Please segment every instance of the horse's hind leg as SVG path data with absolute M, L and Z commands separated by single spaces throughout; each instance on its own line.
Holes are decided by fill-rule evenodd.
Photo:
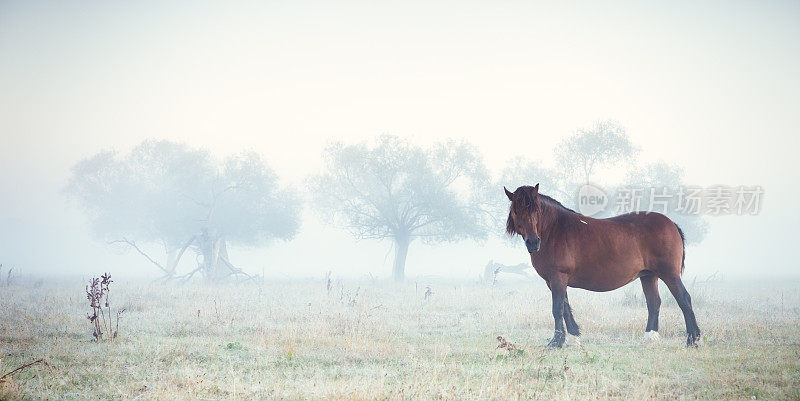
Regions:
M 700 336 L 700 330 L 697 324 L 691 303 L 691 297 L 678 276 L 671 277 L 662 277 L 662 279 L 668 287 L 675 298 L 684 315 L 687 332 L 687 346 L 696 346 L 696 342 Z
M 658 330 L 659 308 L 660 310 L 661 300 L 658 290 L 658 277 L 651 273 L 640 277 L 640 279 L 646 302 L 648 311 L 648 319 L 646 329 L 646 335 L 651 336 L 655 336 L 655 334 L 648 334 L 652 332 L 657 334 Z
M 569 303 L 567 294 L 565 292 L 564 301 L 564 309 L 563 314 L 567 332 L 573 336 L 580 336 L 580 331 L 579 327 L 574 318 L 573 312 L 571 307 Z

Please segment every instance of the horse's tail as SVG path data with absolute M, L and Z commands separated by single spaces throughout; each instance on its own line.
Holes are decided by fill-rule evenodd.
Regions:
M 678 224 L 673 222 L 678 231 L 679 234 L 682 242 L 682 251 L 681 270 L 681 274 L 683 274 L 685 267 L 685 237 L 684 233 L 680 227 L 679 228 Z

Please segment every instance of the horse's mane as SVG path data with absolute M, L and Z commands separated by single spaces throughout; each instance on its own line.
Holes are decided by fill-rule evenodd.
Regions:
M 555 199 L 549 196 L 539 193 L 538 196 L 541 202 L 541 200 L 543 200 L 547 202 L 550 206 L 554 206 L 568 212 L 576 213 L 578 213 L 573 210 L 569 208 L 568 208 Z

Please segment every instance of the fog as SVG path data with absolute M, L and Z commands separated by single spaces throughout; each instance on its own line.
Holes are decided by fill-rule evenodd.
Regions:
M 686 275 L 708 276 L 717 272 L 725 277 L 798 276 L 797 261 L 791 257 L 800 228 L 797 156 L 800 120 L 800 4 L 793 2 L 726 2 L 650 4 L 636 3 L 548 5 L 519 2 L 488 3 L 440 2 L 242 2 L 222 5 L 211 2 L 135 2 L 111 3 L 26 1 L 0 4 L 0 263 L 21 275 L 84 275 L 107 271 L 123 276 L 158 277 L 160 272 L 133 250 L 110 246 L 93 234 L 87 213 L 64 193 L 75 164 L 108 149 L 124 156 L 146 139 L 166 140 L 205 150 L 218 159 L 247 150 L 260 155 L 277 175 L 281 186 L 294 188 L 306 201 L 314 192 L 306 178 L 326 172 L 323 155 L 329 143 L 373 143 L 379 135 L 390 134 L 425 149 L 448 139 L 465 140 L 476 148 L 496 184 L 496 198 L 505 202 L 501 176 L 510 161 L 520 156 L 557 169 L 554 150 L 563 140 L 598 121 L 617 120 L 638 150 L 637 163 L 664 161 L 683 170 L 683 183 L 700 186 L 762 186 L 763 202 L 757 215 L 707 216 L 708 230 L 702 241 L 687 248 Z M 355 239 L 345 229 L 328 223 L 305 201 L 296 236 L 288 241 L 276 240 L 260 246 L 230 246 L 231 259 L 246 272 L 273 277 L 320 277 L 330 271 L 340 277 L 392 276 L 392 240 Z M 511 265 L 530 261 L 524 247 L 503 239 L 504 221 L 488 239 L 429 245 L 411 242 L 405 276 L 478 279 L 489 259 Z M 599 182 L 614 185 L 624 173 L 627 161 L 596 172 Z M 541 193 L 559 196 L 542 186 Z

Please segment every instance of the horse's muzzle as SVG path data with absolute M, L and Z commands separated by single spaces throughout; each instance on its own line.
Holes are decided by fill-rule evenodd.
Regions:
M 540 237 L 536 236 L 532 238 L 526 238 L 524 242 L 529 253 L 534 253 L 538 251 L 540 249 L 541 241 Z

